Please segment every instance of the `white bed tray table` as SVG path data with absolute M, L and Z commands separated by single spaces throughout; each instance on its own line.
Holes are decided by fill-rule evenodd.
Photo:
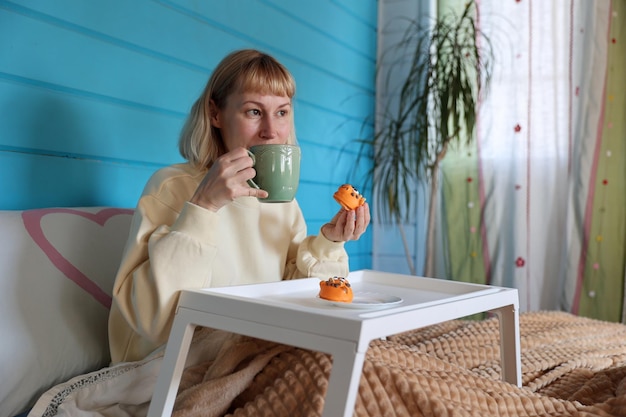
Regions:
M 309 278 L 271 283 L 181 291 L 177 310 L 147 417 L 170 416 L 172 411 L 194 330 L 198 325 L 331 354 L 333 362 L 323 413 L 324 417 L 352 416 L 357 394 L 364 358 L 370 342 L 375 339 L 483 312 L 493 312 L 499 316 L 502 371 L 503 380 L 521 387 L 521 374 L 518 301 L 518 293 L 516 289 L 365 270 L 352 272 L 347 278 L 356 294 L 382 294 L 398 297 L 403 301 L 363 309 L 340 307 L 317 297 L 320 278 Z

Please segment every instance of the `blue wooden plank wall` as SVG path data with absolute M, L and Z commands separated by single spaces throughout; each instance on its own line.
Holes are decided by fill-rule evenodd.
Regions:
M 51 206 L 84 206 L 105 205 L 133 207 L 148 177 L 159 167 L 182 160 L 177 151 L 177 136 L 187 113 L 219 59 L 234 49 L 253 47 L 273 54 L 291 70 L 298 84 L 295 105 L 297 131 L 303 154 L 301 185 L 297 196 L 312 234 L 339 209 L 331 196 L 338 185 L 348 180 L 356 149 L 353 140 L 361 135 L 363 120 L 374 111 L 377 0 L 327 0 L 305 1 L 257 0 L 113 0 L 101 1 L 63 0 L 0 0 L 0 209 L 21 209 Z M 372 244 L 371 231 L 360 241 L 347 244 L 352 269 L 371 268 Z
M 379 81 L 376 100 L 377 114 L 383 114 L 388 106 L 393 108 L 398 99 L 400 84 L 403 80 L 397 62 L 405 62 L 398 54 L 403 49 L 396 47 L 402 40 L 411 21 L 429 23 L 436 12 L 438 0 L 380 0 L 378 14 L 378 53 Z M 410 265 L 414 266 L 415 274 L 422 275 L 424 270 L 429 194 L 429 188 L 419 184 L 413 191 L 416 195 L 414 207 L 410 211 L 413 215 L 405 222 L 399 225 L 383 222 L 376 224 L 375 238 L 373 242 L 373 269 L 405 274 L 412 274 Z M 391 70 L 394 76 L 386 82 Z

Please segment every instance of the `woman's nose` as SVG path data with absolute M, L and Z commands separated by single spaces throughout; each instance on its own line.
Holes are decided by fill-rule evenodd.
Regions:
M 266 116 L 264 117 L 263 117 L 259 132 L 261 137 L 267 139 L 272 139 L 272 138 L 276 137 L 277 133 L 274 124 L 274 122 L 271 117 L 267 116 Z

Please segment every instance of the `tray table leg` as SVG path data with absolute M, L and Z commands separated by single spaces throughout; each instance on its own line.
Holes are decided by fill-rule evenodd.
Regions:
M 519 313 L 516 305 L 509 305 L 494 310 L 499 318 L 502 377 L 504 381 L 514 384 L 520 387 L 522 386 L 521 369 L 519 319 Z
M 365 352 L 357 352 L 353 349 L 349 351 L 344 349 L 340 351 L 333 351 L 332 356 L 333 362 L 327 392 L 325 398 L 323 417 L 351 417 L 353 414 L 362 370 L 365 357 Z
M 171 416 L 183 371 L 196 325 L 192 324 L 190 319 L 187 315 L 185 310 L 180 309 L 176 315 L 166 347 L 165 353 L 155 386 L 149 408 L 148 417 L 167 417 Z

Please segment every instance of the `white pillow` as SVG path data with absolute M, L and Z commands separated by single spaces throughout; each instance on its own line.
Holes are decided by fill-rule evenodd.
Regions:
M 21 211 L 0 211 L 0 358 L 0 416 L 11 416 L 28 409 L 45 390 L 74 376 L 106 366 L 110 361 L 107 333 L 107 325 L 113 282 L 127 237 L 133 210 L 99 207 L 95 208 L 56 208 Z

